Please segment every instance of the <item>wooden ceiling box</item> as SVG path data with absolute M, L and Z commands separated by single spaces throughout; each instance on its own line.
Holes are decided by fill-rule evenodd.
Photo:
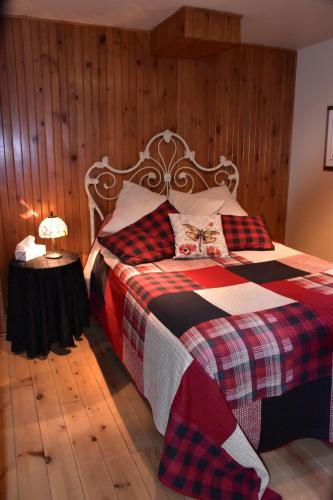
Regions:
M 193 59 L 200 59 L 215 53 L 223 51 L 241 42 L 240 33 L 241 16 L 236 14 L 222 12 L 192 7 L 182 7 L 181 9 L 154 28 L 151 32 L 151 50 L 153 55 L 163 57 L 177 57 Z

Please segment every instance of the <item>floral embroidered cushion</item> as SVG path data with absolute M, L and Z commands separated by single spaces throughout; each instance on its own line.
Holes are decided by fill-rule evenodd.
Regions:
M 223 233 L 220 215 L 196 215 L 174 214 L 169 214 L 170 219 L 174 234 L 175 240 L 175 258 L 188 259 L 210 257 L 223 257 L 228 255 L 228 251 Z

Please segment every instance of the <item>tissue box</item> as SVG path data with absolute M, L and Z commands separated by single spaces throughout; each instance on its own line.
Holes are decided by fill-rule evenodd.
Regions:
M 15 259 L 17 260 L 24 261 L 28 261 L 40 256 L 45 255 L 46 251 L 46 245 L 40 244 L 36 244 L 31 247 L 32 248 L 20 249 L 16 249 L 15 252 Z

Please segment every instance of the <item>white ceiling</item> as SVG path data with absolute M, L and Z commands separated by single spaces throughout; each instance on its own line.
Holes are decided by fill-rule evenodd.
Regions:
M 149 30 L 184 5 L 188 5 L 238 13 L 243 15 L 242 26 L 242 42 L 298 49 L 333 38 L 333 0 L 9 0 L 7 9 L 9 13 L 41 18 L 76 21 L 87 23 Z

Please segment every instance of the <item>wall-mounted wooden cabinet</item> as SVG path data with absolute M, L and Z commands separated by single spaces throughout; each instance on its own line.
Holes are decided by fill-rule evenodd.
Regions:
M 151 35 L 151 50 L 153 55 L 163 57 L 177 57 L 193 59 L 200 59 L 215 53 L 221 52 L 241 42 L 241 16 L 236 14 L 219 12 L 205 9 L 189 7 L 183 7 L 152 30 Z

